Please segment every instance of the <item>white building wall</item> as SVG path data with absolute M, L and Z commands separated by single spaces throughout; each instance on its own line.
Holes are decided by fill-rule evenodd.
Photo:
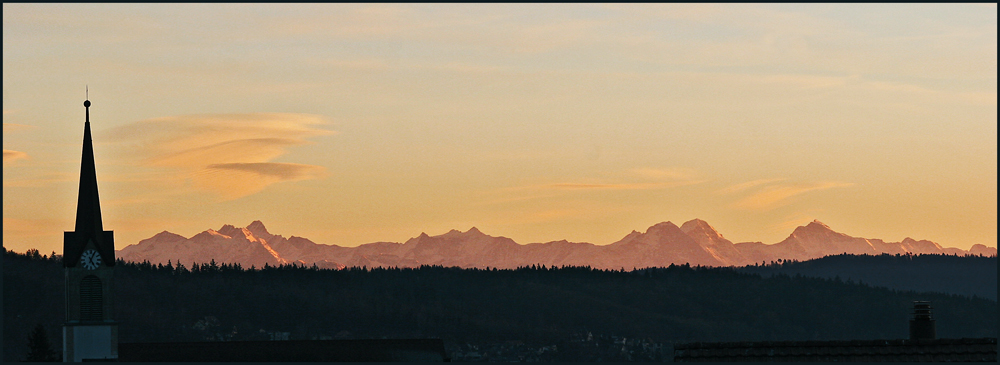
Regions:
M 63 327 L 64 353 L 63 362 L 80 362 L 84 359 L 117 359 L 118 357 L 116 325 L 73 325 Z

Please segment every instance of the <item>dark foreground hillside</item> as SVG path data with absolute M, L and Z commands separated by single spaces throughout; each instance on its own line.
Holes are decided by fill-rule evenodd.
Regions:
M 205 264 L 193 269 L 120 263 L 116 267 L 116 297 L 121 342 L 354 338 L 441 337 L 449 347 L 485 352 L 485 344 L 503 344 L 511 348 L 530 346 L 545 360 L 586 360 L 598 357 L 582 357 L 584 339 L 615 344 L 665 344 L 690 341 L 805 340 L 906 338 L 912 300 L 932 300 L 939 337 L 997 337 L 997 301 L 944 294 L 901 292 L 826 279 L 778 275 L 768 278 L 731 269 L 675 267 L 627 272 L 594 270 L 587 268 L 525 268 L 514 270 L 465 270 L 453 268 L 315 270 L 306 268 L 286 267 L 249 271 L 233 267 Z M 39 322 L 45 326 L 55 347 L 61 348 L 60 327 L 63 317 L 63 270 L 58 260 L 7 252 L 4 256 L 4 361 L 13 361 L 25 355 L 28 334 Z M 644 357 L 601 357 L 605 359 L 667 360 L 670 351 L 661 351 Z
M 801 262 L 789 261 L 761 266 L 747 266 L 738 270 L 743 272 L 759 274 L 766 277 L 777 274 L 806 276 L 832 279 L 837 278 L 849 282 L 861 282 L 866 284 L 898 290 L 908 290 L 926 292 L 934 292 L 982 297 L 996 301 L 998 283 L 997 278 L 998 256 L 914 255 L 848 255 L 844 254 L 825 257 Z

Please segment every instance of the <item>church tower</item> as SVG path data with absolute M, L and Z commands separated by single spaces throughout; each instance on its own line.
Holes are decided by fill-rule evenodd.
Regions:
M 90 98 L 84 102 L 86 113 L 75 232 L 64 232 L 63 262 L 65 273 L 66 322 L 63 327 L 63 361 L 76 362 L 93 359 L 118 359 L 118 329 L 113 315 L 114 293 L 113 276 L 115 261 L 113 231 L 103 230 L 89 117 Z

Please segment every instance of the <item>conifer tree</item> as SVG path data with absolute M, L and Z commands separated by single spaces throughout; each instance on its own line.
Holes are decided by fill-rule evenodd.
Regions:
M 52 349 L 47 334 L 43 325 L 39 323 L 29 336 L 28 343 L 28 353 L 25 359 L 28 362 L 52 362 L 59 361 L 57 353 Z

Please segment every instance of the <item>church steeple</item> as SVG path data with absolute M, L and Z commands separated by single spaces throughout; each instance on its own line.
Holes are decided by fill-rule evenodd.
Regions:
M 104 231 L 102 222 L 89 113 L 90 102 L 88 98 L 84 103 L 86 110 L 75 232 L 64 232 L 63 261 L 64 265 L 66 310 L 63 331 L 63 362 L 75 362 L 93 360 L 114 361 L 118 356 L 118 326 L 114 318 L 114 273 L 115 259 L 113 231 Z
M 84 133 L 77 208 L 75 226 L 75 232 L 68 232 L 64 245 L 64 266 L 72 267 L 77 264 L 84 250 L 89 248 L 97 250 L 101 255 L 106 265 L 114 266 L 114 245 L 111 231 L 104 232 L 100 205 L 89 113 L 90 102 L 88 98 L 84 103 L 86 115 Z

